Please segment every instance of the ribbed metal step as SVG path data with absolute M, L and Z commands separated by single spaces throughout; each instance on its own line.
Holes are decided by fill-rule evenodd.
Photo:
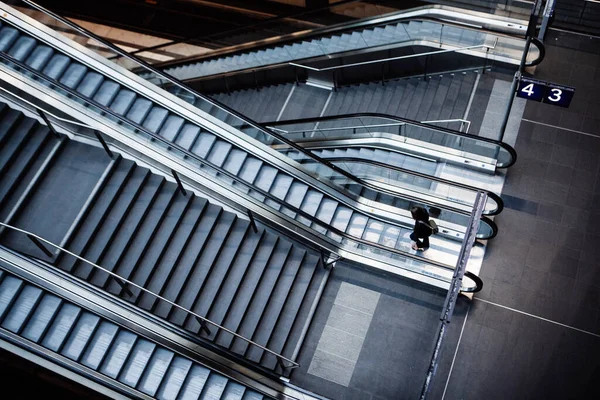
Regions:
M 444 25 L 433 21 L 404 20 L 391 22 L 384 25 L 357 29 L 353 31 L 319 37 L 283 44 L 261 49 L 244 51 L 219 57 L 209 58 L 199 61 L 184 61 L 171 63 L 163 67 L 164 71 L 180 80 L 186 80 L 270 65 L 292 62 L 296 62 L 307 59 L 354 51 L 394 45 L 398 46 L 416 41 L 438 43 L 442 43 L 447 46 L 457 47 L 476 46 L 484 43 L 488 35 L 484 32 Z
M 149 396 L 159 399 L 190 399 L 194 398 L 213 399 L 259 400 L 268 398 L 234 380 L 111 321 L 106 318 L 0 269 L 0 335 L 13 334 L 42 347 L 60 362 L 61 358 L 79 363 L 83 375 L 90 369 Z

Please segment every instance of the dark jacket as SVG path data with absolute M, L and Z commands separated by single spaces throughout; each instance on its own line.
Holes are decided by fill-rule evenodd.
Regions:
M 421 221 L 427 224 L 429 221 L 429 214 L 425 208 L 419 207 L 414 207 L 411 211 L 412 215 L 415 220 L 415 224 L 413 230 L 417 237 L 423 238 L 431 235 L 432 232 L 430 228 L 419 221 Z
M 423 238 L 431 235 L 432 232 L 430 228 L 419 221 L 424 221 L 422 222 L 428 223 L 429 219 L 425 220 L 415 220 L 415 224 L 413 230 L 418 238 Z

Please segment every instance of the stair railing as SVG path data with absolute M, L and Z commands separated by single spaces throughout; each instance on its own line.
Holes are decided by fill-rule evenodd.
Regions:
M 406 125 L 406 122 L 397 122 L 399 123 L 377 124 L 365 124 L 350 126 L 323 128 L 318 128 L 319 131 L 332 131 L 352 129 L 354 130 L 359 129 L 394 127 L 400 127 Z M 468 133 L 471 123 L 471 121 L 464 119 L 457 118 L 453 119 L 446 119 L 419 121 L 424 124 L 446 123 L 459 122 L 461 123 L 461 127 L 466 126 L 464 133 Z M 312 132 L 315 131 L 310 129 L 298 130 L 286 130 L 273 126 L 267 125 L 267 128 L 285 134 L 303 133 L 303 135 L 307 132 Z
M 50 257 L 54 254 L 44 245 L 48 245 L 77 259 L 89 265 L 95 269 L 103 272 L 107 274 L 121 286 L 129 296 L 133 296 L 132 288 L 137 289 L 186 313 L 193 316 L 201 325 L 201 329 L 210 334 L 209 324 L 218 330 L 226 332 L 237 338 L 246 342 L 250 345 L 255 346 L 275 357 L 284 370 L 288 368 L 293 369 L 300 366 L 298 363 L 255 342 L 235 332 L 173 302 L 123 277 L 56 244 L 38 235 L 23 229 L 7 224 L 0 222 L 0 226 L 4 228 L 9 229 L 24 235 L 42 251 L 46 255 Z M 285 361 L 288 365 L 283 364 Z
M 486 54 L 487 56 L 487 51 L 495 49 L 499 39 L 496 37 L 493 45 L 482 44 L 462 47 L 460 47 L 453 49 L 449 49 L 426 52 L 399 56 L 386 58 L 382 58 L 360 62 L 332 66 L 328 67 L 318 68 L 302 64 L 291 62 L 288 63 L 289 65 L 316 72 L 322 72 L 338 70 L 360 66 L 407 59 L 423 57 L 429 57 L 441 54 L 452 53 L 477 49 L 486 49 Z M 425 76 L 427 76 L 427 71 L 425 66 Z M 440 43 L 441 46 L 444 43 Z M 427 62 L 425 64 L 426 67 Z

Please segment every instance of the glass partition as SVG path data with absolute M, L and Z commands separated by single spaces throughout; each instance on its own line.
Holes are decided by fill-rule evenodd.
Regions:
M 408 196 L 415 196 L 430 203 L 468 211 L 472 209 L 479 189 L 462 185 L 433 176 L 429 176 L 402 168 L 391 166 L 385 163 L 374 160 L 367 160 L 358 158 L 338 157 L 333 156 L 326 159 L 343 169 L 348 168 L 350 173 L 374 186 L 379 187 L 383 186 L 381 190 L 395 190 Z M 491 192 L 487 192 L 488 197 L 483 211 L 483 215 L 496 215 L 502 210 L 503 206 L 501 198 Z M 301 163 L 311 163 L 311 160 L 306 160 Z
M 489 139 L 452 130 L 442 126 L 435 126 L 392 116 L 373 113 L 361 113 L 357 114 L 314 118 L 285 121 L 269 122 L 264 124 L 292 141 L 317 140 L 330 140 L 360 138 L 388 138 L 405 142 L 405 138 L 413 139 L 410 144 L 426 149 L 435 149 L 436 152 L 450 156 L 460 155 L 474 164 L 480 162 L 493 164 L 497 167 L 504 168 L 511 166 L 515 162 L 516 154 L 513 148 L 506 144 Z M 442 122 L 435 125 L 449 124 L 453 122 Z

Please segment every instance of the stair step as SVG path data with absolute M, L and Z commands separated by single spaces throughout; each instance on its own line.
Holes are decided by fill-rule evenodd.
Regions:
M 200 222 L 202 213 L 208 205 L 208 200 L 194 196 L 191 199 L 190 204 L 184 214 L 181 222 L 177 224 L 176 230 L 171 239 L 170 243 L 162 257 L 154 268 L 153 274 L 146 287 L 151 292 L 162 296 L 165 287 L 172 273 L 175 269 L 184 253 L 186 247 L 190 241 L 195 230 Z M 153 310 L 158 300 L 154 296 L 141 292 L 134 296 L 137 305 L 142 308 L 148 310 Z M 139 290 L 134 290 L 135 294 Z
M 183 196 L 174 183 L 167 183 L 161 194 L 165 198 L 157 200 L 152 206 L 152 210 L 145 219 L 145 225 L 140 230 L 140 234 L 133 240 L 138 244 L 136 252 L 129 250 L 132 254 L 121 262 L 117 274 L 128 279 L 142 287 L 146 287 L 148 279 L 154 272 L 155 265 L 169 244 L 171 236 L 187 209 L 193 195 Z M 107 289 L 114 293 L 121 290 L 114 282 Z
M 221 212 L 221 207 L 211 204 L 204 208 L 201 218 L 188 243 L 184 248 L 179 263 L 176 264 L 167 282 L 164 283 L 164 289 L 161 296 L 168 300 L 178 303 L 178 299 L 184 286 L 188 280 L 190 274 L 205 246 L 211 233 L 217 224 L 218 219 Z M 167 318 L 172 310 L 172 306 L 165 302 L 158 302 L 153 313 L 163 318 Z
M 257 233 L 250 232 L 248 237 L 240 248 L 228 271 L 227 276 L 222 280 L 215 296 L 219 298 L 219 301 L 211 303 L 205 314 L 207 318 L 216 323 L 221 324 L 227 311 L 237 296 L 237 293 L 262 246 L 266 233 L 264 229 L 260 229 Z
M 252 337 L 276 286 L 281 274 L 290 258 L 292 251 L 292 244 L 286 241 L 280 240 L 265 270 L 262 275 L 259 283 L 246 310 L 244 311 L 241 323 L 237 332 L 242 336 L 248 338 Z M 234 352 L 243 355 L 247 347 L 247 342 L 240 339 L 235 339 L 227 346 Z
M 101 256 L 106 246 L 108 246 L 114 234 L 117 230 L 128 211 L 143 188 L 145 183 L 149 176 L 149 170 L 141 168 L 135 168 L 119 196 L 111 206 L 105 216 L 93 231 L 93 240 L 88 240 L 84 245 L 79 255 L 92 262 L 96 262 Z M 71 267 L 72 273 L 85 280 L 91 274 L 92 270 L 91 266 L 76 259 L 74 266 Z
M 247 248 L 246 241 L 250 242 L 251 247 L 255 242 L 249 237 L 255 234 L 250 225 L 249 221 L 237 218 L 220 252 L 219 256 L 211 270 L 209 275 L 200 291 L 199 295 L 192 311 L 199 315 L 206 317 L 208 311 L 215 300 L 221 283 L 226 279 L 232 268 L 233 264 L 240 255 L 239 253 Z
M 165 179 L 156 175 L 150 175 L 133 201 L 129 204 L 125 205 L 126 211 L 111 233 L 107 233 L 110 237 L 106 245 L 101 248 L 94 259 L 97 264 L 108 270 L 113 271 L 121 256 L 129 249 L 133 238 L 145 219 L 151 206 L 160 193 Z M 103 285 L 106 278 L 105 274 L 94 268 L 86 278 L 87 281 L 94 284 Z M 97 274 L 104 277 L 96 278 Z
M 310 254 L 306 254 L 303 259 L 298 273 L 293 284 L 292 289 L 288 292 L 283 309 L 279 316 L 272 334 L 267 343 L 267 348 L 277 353 L 282 354 L 285 345 L 291 333 L 294 324 L 305 302 L 311 302 L 309 290 L 314 279 L 314 276 L 318 274 L 317 269 L 322 268 L 318 257 Z M 275 356 L 264 351 L 260 359 L 260 363 L 264 366 L 270 369 L 275 369 L 277 364 Z
M 221 317 L 221 324 L 230 330 L 237 331 L 243 317 L 244 313 L 250 302 L 252 296 L 256 289 L 267 266 L 271 265 L 270 261 L 274 253 L 279 238 L 273 234 L 265 233 L 260 246 L 252 261 L 251 265 L 247 269 L 244 277 L 234 296 L 233 300 L 227 309 L 221 309 L 220 313 L 224 313 Z M 232 340 L 231 335 L 222 331 L 210 336 L 215 343 L 228 347 Z M 219 318 L 215 318 L 215 322 L 219 322 Z
M 135 163 L 123 159 L 119 159 L 118 163 L 108 182 L 98 196 L 91 209 L 86 217 L 77 228 L 68 242 L 62 245 L 72 252 L 79 255 L 83 255 L 88 243 L 98 230 L 101 224 L 108 216 L 111 208 L 124 189 L 127 182 L 135 167 Z M 73 269 L 77 260 L 73 257 L 61 253 L 55 262 L 62 269 L 69 272 Z
M 253 341 L 265 347 L 269 340 L 275 332 L 274 332 L 276 324 L 280 317 L 287 298 L 295 283 L 301 266 L 307 251 L 292 248 L 292 251 L 279 277 L 267 304 L 262 313 L 261 317 L 252 337 Z M 264 351 L 255 346 L 247 346 L 245 357 L 259 363 Z

